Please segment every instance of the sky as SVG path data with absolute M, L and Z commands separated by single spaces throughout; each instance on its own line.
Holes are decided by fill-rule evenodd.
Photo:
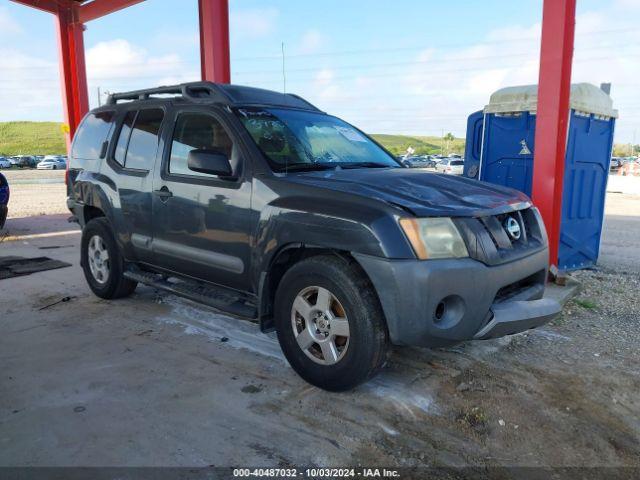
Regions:
M 502 87 L 537 83 L 542 9 L 542 0 L 452 0 L 445 2 L 434 0 L 321 0 L 230 0 L 231 60 L 232 82 L 300 94 L 323 110 L 336 115 L 368 132 L 439 136 L 447 132 L 464 137 L 467 115 L 484 107 L 492 92 Z M 121 91 L 200 79 L 197 0 L 150 0 L 87 24 L 84 38 L 91 107 L 98 105 L 98 92 Z M 616 143 L 640 142 L 640 26 L 640 0 L 578 0 L 575 48 L 572 82 L 611 82 L 614 105 L 621 114 L 616 126 Z M 0 0 L 0 120 L 62 120 L 58 63 L 53 16 L 6 0 Z

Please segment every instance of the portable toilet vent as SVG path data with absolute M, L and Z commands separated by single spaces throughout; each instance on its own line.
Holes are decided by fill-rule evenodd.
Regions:
M 587 83 L 580 83 L 571 85 L 569 121 L 566 151 L 558 268 L 566 271 L 588 267 L 597 263 L 604 212 L 605 195 L 612 149 L 615 119 L 618 115 L 617 110 L 613 109 L 611 97 L 598 87 Z M 468 117 L 466 142 L 464 176 L 515 188 L 531 196 L 534 162 L 537 97 L 537 85 L 502 88 L 492 94 L 488 106 Z

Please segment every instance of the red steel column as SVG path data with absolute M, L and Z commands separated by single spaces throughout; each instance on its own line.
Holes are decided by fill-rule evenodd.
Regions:
M 83 116 L 88 110 L 88 96 L 83 37 L 84 25 L 77 21 L 77 7 L 73 6 L 69 8 L 60 8 L 56 16 L 62 95 L 65 124 L 69 126 L 69 131 L 66 135 L 67 151 L 69 151 L 72 138 Z
M 557 265 L 559 247 L 564 169 L 569 111 L 571 73 L 574 42 L 576 0 L 544 0 L 543 13 L 537 112 L 532 193 L 532 199 L 541 212 L 549 237 L 550 265 Z
M 229 23 L 228 0 L 198 0 L 199 10 L 201 65 L 202 80 L 223 83 L 230 83 Z

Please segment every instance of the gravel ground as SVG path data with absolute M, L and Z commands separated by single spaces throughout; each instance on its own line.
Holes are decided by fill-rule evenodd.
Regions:
M 10 187 L 10 197 L 8 215 L 8 219 L 42 215 L 46 215 L 67 213 L 66 200 L 66 187 L 64 183 L 65 174 L 64 170 L 58 170 L 12 169 L 0 171 L 8 180 Z

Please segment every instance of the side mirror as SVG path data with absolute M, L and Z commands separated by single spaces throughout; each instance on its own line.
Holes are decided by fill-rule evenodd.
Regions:
M 227 155 L 217 150 L 196 149 L 190 151 L 188 155 L 187 162 L 189 169 L 200 173 L 215 175 L 223 177 L 228 177 L 232 175 L 232 170 L 230 162 Z

